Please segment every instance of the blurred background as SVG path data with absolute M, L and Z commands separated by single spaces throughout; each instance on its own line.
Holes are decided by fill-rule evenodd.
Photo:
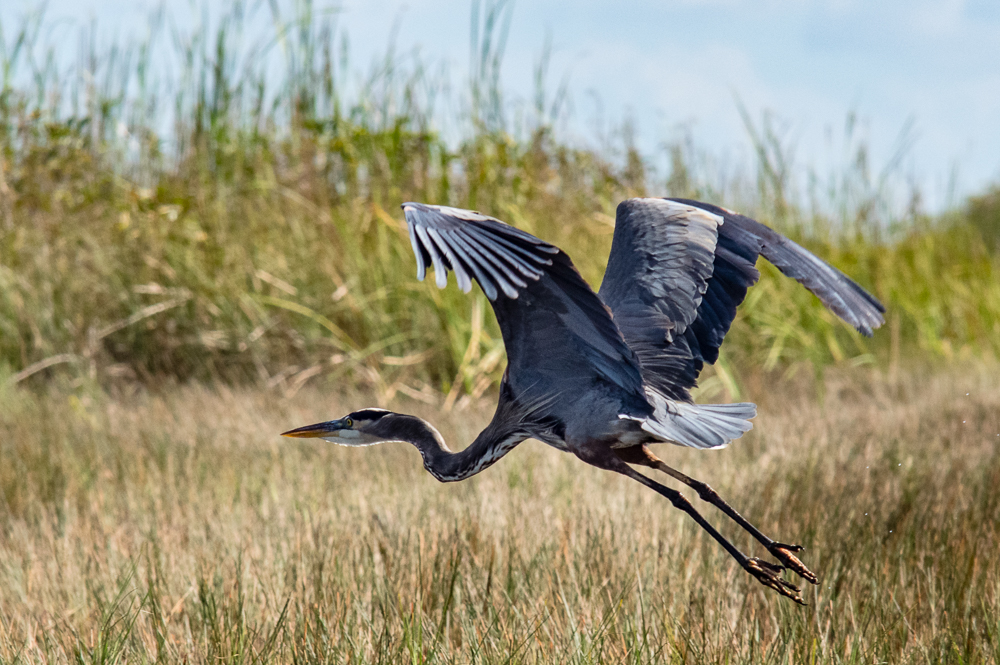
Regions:
M 867 140 L 876 169 L 898 159 L 898 175 L 921 188 L 925 206 L 935 213 L 999 178 L 1000 79 L 993 63 L 1000 59 L 1000 8 L 988 1 L 893 1 L 883 3 L 778 1 L 753 4 L 728 0 L 678 0 L 671 2 L 634 2 L 619 6 L 596 2 L 509 3 L 500 13 L 503 62 L 499 74 L 509 115 L 535 108 L 539 83 L 551 94 L 547 111 L 563 137 L 596 147 L 624 122 L 630 123 L 636 145 L 653 165 L 665 169 L 664 145 L 686 134 L 732 168 L 751 159 L 740 103 L 753 114 L 773 112 L 801 165 L 823 173 L 843 165 L 845 120 L 853 115 Z M 470 3 L 377 1 L 313 3 L 312 20 L 330 20 L 351 69 L 340 85 L 350 89 L 389 55 L 399 67 L 419 62 L 447 78 L 450 86 L 441 92 L 437 128 L 454 141 L 462 136 L 444 121 L 444 111 L 460 112 L 464 87 L 475 66 L 470 59 Z M 44 5 L 49 36 L 64 64 L 70 64 L 83 33 L 92 28 L 103 44 L 147 36 L 152 14 L 164 12 L 160 42 L 172 31 L 215 26 L 227 9 L 225 2 L 164 4 L 151 1 L 51 0 Z M 272 35 L 275 10 L 289 16 L 295 3 L 284 1 L 248 6 L 247 32 L 266 41 Z M 8 29 L 43 4 L 23 0 L 11 0 L 2 11 Z M 544 64 L 545 79 L 538 81 L 539 64 Z M 272 83 L 276 83 L 282 69 L 274 67 Z M 280 58 L 277 47 L 267 57 Z
M 1000 137 L 1000 11 L 987 2 L 805 3 L 674 2 L 610 8 L 599 3 L 325 3 L 269 1 L 176 5 L 111 2 L 3 3 L 1 120 L 3 223 L 0 364 L 18 380 L 51 367 L 122 377 L 195 376 L 286 383 L 347 372 L 387 393 L 442 390 L 478 395 L 500 376 L 501 344 L 491 317 L 479 324 L 484 303 L 415 284 L 397 205 L 409 198 L 480 209 L 564 245 L 593 284 L 600 278 L 617 200 L 632 195 L 691 196 L 737 208 L 780 228 L 844 269 L 890 305 L 890 330 L 867 343 L 838 325 L 811 298 L 766 276 L 736 328 L 747 328 L 718 367 L 727 393 L 739 393 L 733 374 L 746 357 L 765 358 L 767 367 L 805 362 L 816 368 L 843 359 L 896 361 L 914 351 L 943 358 L 994 351 L 1000 335 L 995 264 Z

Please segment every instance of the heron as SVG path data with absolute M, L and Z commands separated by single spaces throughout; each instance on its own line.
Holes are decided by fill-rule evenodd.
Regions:
M 416 416 L 367 407 L 340 418 L 283 432 L 286 437 L 312 437 L 347 446 L 365 446 L 386 442 L 405 442 L 417 447 L 426 470 L 440 482 L 461 481 L 482 472 L 526 439 L 534 438 L 600 469 L 622 474 L 657 492 L 690 517 L 758 582 L 802 605 L 801 588 L 784 578 L 786 569 L 815 585 L 819 578 L 797 557 L 804 547 L 769 539 L 707 485 L 667 465 L 649 449 L 652 444 L 667 443 L 700 449 L 720 449 L 750 430 L 757 410 L 753 403 L 697 404 L 690 395 L 704 364 L 717 361 L 720 347 L 748 290 L 759 278 L 756 261 L 761 256 L 816 295 L 826 307 L 867 337 L 884 322 L 884 306 L 854 281 L 791 240 L 755 220 L 716 205 L 678 198 L 632 198 L 619 203 L 607 269 L 596 294 L 563 250 L 495 218 L 469 210 L 411 202 L 402 205 L 421 281 L 431 265 L 438 288 L 447 287 L 449 270 L 467 294 L 475 280 L 491 304 L 500 327 L 508 361 L 500 383 L 498 405 L 491 421 L 468 447 L 453 453 L 434 425 Z M 709 523 L 686 496 L 635 468 L 655 469 L 684 484 L 750 534 L 776 561 L 748 556 Z

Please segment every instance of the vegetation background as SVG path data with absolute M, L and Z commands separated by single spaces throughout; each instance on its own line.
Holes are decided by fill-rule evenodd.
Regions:
M 26 20 L 0 47 L 0 655 L 4 662 L 234 661 L 474 662 L 983 662 L 1000 659 L 997 483 L 1000 471 L 996 354 L 1000 348 L 1000 189 L 994 188 L 939 216 L 922 212 L 919 191 L 894 189 L 896 160 L 876 169 L 849 116 L 843 130 L 851 164 L 833 177 L 796 179 L 797 165 L 774 117 L 743 114 L 756 163 L 725 171 L 686 139 L 669 146 L 670 172 L 658 174 L 631 143 L 627 122 L 594 150 L 567 143 L 554 128 L 564 91 L 546 88 L 546 56 L 539 59 L 534 105 L 513 107 L 500 87 L 505 4 L 479 5 L 472 42 L 473 77 L 461 87 L 460 139 L 442 138 L 437 100 L 453 83 L 392 52 L 355 88 L 333 26 L 303 2 L 291 16 L 273 15 L 274 33 L 262 42 L 247 34 L 247 6 L 236 2 L 213 33 L 173 34 L 170 42 L 119 43 L 103 50 L 87 39 L 71 72 L 41 40 L 44 14 Z M 418 283 L 399 203 L 414 199 L 482 210 L 564 247 L 592 285 L 601 279 L 619 199 L 642 195 L 684 196 L 724 203 L 775 226 L 860 281 L 888 306 L 888 326 L 869 341 L 843 326 L 809 294 L 768 267 L 741 310 L 719 362 L 702 378 L 699 399 L 750 399 L 762 403 L 757 432 L 718 456 L 669 451 L 681 468 L 710 482 L 768 531 L 805 542 L 824 581 L 803 610 L 766 595 L 663 503 L 538 446 L 517 452 L 498 469 L 456 488 L 435 486 L 408 450 L 341 451 L 280 443 L 273 433 L 371 403 L 420 412 L 452 438 L 469 441 L 489 417 L 491 393 L 504 367 L 502 340 L 484 297 Z M 181 65 L 167 75 L 156 63 L 163 48 Z

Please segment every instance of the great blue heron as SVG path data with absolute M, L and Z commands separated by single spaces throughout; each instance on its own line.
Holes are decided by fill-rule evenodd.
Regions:
M 460 452 L 452 452 L 432 424 L 413 416 L 368 407 L 340 419 L 290 430 L 285 437 L 316 437 L 351 447 L 390 441 L 410 442 L 420 451 L 425 469 L 442 482 L 463 480 L 489 467 L 526 438 L 535 438 L 597 467 L 621 473 L 658 492 L 691 517 L 762 584 L 802 604 L 800 589 L 779 575 L 787 567 L 814 585 L 818 578 L 795 556 L 803 547 L 776 542 L 757 530 L 707 485 L 668 466 L 651 452 L 647 444 L 666 442 L 702 449 L 722 447 L 752 428 L 755 404 L 695 404 L 689 394 L 705 361 L 712 364 L 749 286 L 759 279 L 755 263 L 760 254 L 812 292 L 835 313 L 868 337 L 883 321 L 884 307 L 851 279 L 790 240 L 754 220 L 716 206 L 685 199 L 629 199 L 619 204 L 609 261 L 600 290 L 596 295 L 561 249 L 491 217 L 462 209 L 408 202 L 403 207 L 421 281 L 432 263 L 438 287 L 446 287 L 448 269 L 455 272 L 459 287 L 468 292 L 474 279 L 493 305 L 508 356 L 495 416 L 473 443 Z M 700 498 L 716 506 L 760 542 L 779 564 L 747 556 L 711 526 L 682 494 L 636 471 L 630 464 L 655 468 L 692 488 Z

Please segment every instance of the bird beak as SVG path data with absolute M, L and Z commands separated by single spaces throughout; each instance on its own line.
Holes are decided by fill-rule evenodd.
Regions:
M 281 435 L 286 437 L 301 438 L 319 438 L 338 437 L 340 432 L 347 430 L 342 420 L 334 420 L 305 426 L 282 433 Z

